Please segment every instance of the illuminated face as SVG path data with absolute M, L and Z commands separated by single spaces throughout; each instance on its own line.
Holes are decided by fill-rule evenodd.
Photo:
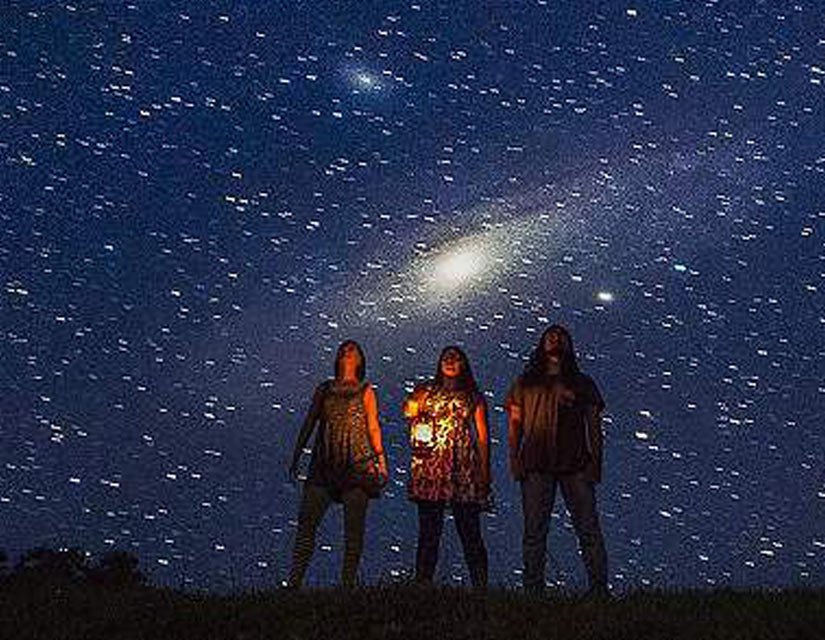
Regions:
M 346 343 L 339 349 L 338 356 L 339 369 L 348 369 L 351 371 L 357 370 L 362 364 L 362 359 L 356 344 L 349 342 L 351 343 Z
M 544 337 L 542 347 L 545 353 L 549 355 L 558 356 L 563 353 L 566 347 L 566 342 L 564 334 L 560 331 L 554 329 L 548 332 Z
M 459 376 L 462 372 L 464 368 L 463 358 L 459 352 L 453 349 L 448 349 L 441 358 L 440 365 L 441 373 L 448 378 L 454 378 Z

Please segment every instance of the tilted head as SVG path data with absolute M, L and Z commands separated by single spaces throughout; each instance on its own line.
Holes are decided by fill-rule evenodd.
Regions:
M 540 339 L 531 356 L 524 373 L 526 377 L 541 377 L 547 373 L 552 360 L 558 361 L 560 373 L 564 375 L 573 375 L 579 373 L 579 368 L 577 362 L 571 334 L 566 328 L 558 324 L 554 324 L 546 329 L 542 334 Z
M 358 381 L 363 381 L 366 373 L 366 360 L 364 352 L 360 345 L 355 340 L 346 340 L 339 345 L 335 360 L 334 371 L 335 377 L 339 379 L 343 376 L 344 368 L 348 366 L 353 366 Z
M 443 386 L 447 383 L 455 386 L 456 388 L 473 392 L 477 391 L 477 386 L 473 376 L 469 360 L 464 351 L 459 346 L 451 345 L 444 348 L 439 357 L 435 378 L 435 384 L 438 386 Z

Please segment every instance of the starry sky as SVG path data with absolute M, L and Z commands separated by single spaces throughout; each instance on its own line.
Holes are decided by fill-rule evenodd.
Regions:
M 825 444 L 821 430 L 825 397 L 825 6 L 815 0 L 513 1 L 26 2 L 6 0 L 0 8 L 0 544 L 13 557 L 34 546 L 81 547 L 96 557 L 111 549 L 131 550 L 158 583 L 220 590 L 278 585 L 287 575 L 299 490 L 285 472 L 313 387 L 330 375 L 335 348 L 346 337 L 362 342 L 377 395 L 391 470 L 390 487 L 371 507 L 362 573 L 367 582 L 400 578 L 413 566 L 417 514 L 404 493 L 409 456 L 400 406 L 407 389 L 432 375 L 440 348 L 453 342 L 464 346 L 490 405 L 496 510 L 483 518 L 493 584 L 519 585 L 521 521 L 519 491 L 506 472 L 504 396 L 545 326 L 558 322 L 572 330 L 582 368 L 597 380 L 607 401 L 605 479 L 598 492 L 613 588 L 825 585 Z M 578 589 L 585 581 L 571 526 L 559 500 L 551 529 L 548 581 Z M 321 529 L 309 583 L 334 584 L 341 556 L 341 513 L 334 510 Z M 447 524 L 439 569 L 440 578 L 455 585 L 468 580 L 454 528 Z

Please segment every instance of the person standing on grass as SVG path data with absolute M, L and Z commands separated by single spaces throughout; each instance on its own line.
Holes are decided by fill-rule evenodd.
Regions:
M 523 540 L 524 588 L 539 593 L 545 586 L 546 547 L 548 528 L 558 486 L 571 516 L 589 579 L 589 595 L 608 596 L 606 553 L 596 505 L 595 485 L 601 480 L 602 454 L 602 412 L 605 405 L 596 383 L 579 370 L 570 333 L 563 326 L 553 325 L 544 332 L 523 373 L 512 385 L 505 404 L 508 416 L 508 442 L 511 474 L 521 485 L 524 526 Z
M 488 501 L 490 490 L 490 461 L 486 403 L 476 384 L 466 355 L 459 347 L 451 346 L 444 349 L 439 358 L 434 380 L 413 390 L 404 404 L 403 411 L 409 421 L 412 452 L 408 496 L 418 506 L 419 528 L 415 573 L 416 582 L 427 584 L 432 583 L 437 562 L 445 509 L 451 509 L 463 548 L 473 587 L 486 587 L 488 578 L 488 556 L 481 532 L 480 515 Z
M 316 388 L 309 411 L 297 438 L 289 472 L 292 479 L 297 480 L 300 456 L 317 424 L 318 430 L 299 509 L 297 533 L 288 585 L 292 587 L 300 587 L 314 550 L 316 531 L 328 508 L 334 502 L 343 503 L 345 548 L 341 576 L 342 586 L 354 586 L 363 545 L 365 519 L 369 500 L 378 496 L 388 477 L 387 463 L 383 448 L 375 390 L 365 379 L 366 363 L 364 352 L 356 342 L 349 340 L 339 346 L 335 360 L 334 378 L 323 383 Z

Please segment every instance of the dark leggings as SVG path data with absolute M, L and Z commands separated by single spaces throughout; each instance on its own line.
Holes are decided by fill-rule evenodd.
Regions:
M 474 503 L 454 503 L 451 507 L 457 530 L 464 552 L 465 560 L 469 570 L 471 582 L 475 587 L 486 587 L 488 578 L 488 562 L 487 551 L 481 533 L 480 518 L 481 506 Z M 416 561 L 416 580 L 420 582 L 432 583 L 438 558 L 440 540 L 443 529 L 445 502 L 418 501 L 419 527 L 419 534 Z
M 316 530 L 334 499 L 332 493 L 325 487 L 307 483 L 304 487 L 298 518 L 298 526 L 293 556 L 293 560 L 288 582 L 293 587 L 301 586 L 315 547 Z M 341 583 L 345 586 L 354 586 L 363 545 L 365 521 L 369 498 L 363 490 L 357 488 L 344 492 L 341 498 L 344 508 L 344 530 L 345 546 L 341 577 Z

